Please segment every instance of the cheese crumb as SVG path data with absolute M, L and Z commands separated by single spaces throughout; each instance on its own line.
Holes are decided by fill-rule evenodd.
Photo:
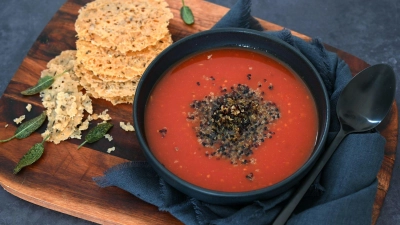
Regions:
M 5 128 L 9 127 L 8 126 L 8 124 L 5 124 Z
M 30 104 L 29 103 L 26 107 L 27 111 L 30 112 L 32 108 L 32 105 Z
M 105 121 L 110 120 L 111 120 L 111 118 L 109 114 L 107 114 L 108 109 L 105 109 L 98 117 L 103 120 Z
M 128 131 L 135 131 L 134 127 L 128 122 L 125 124 L 124 122 L 120 122 L 120 126 L 123 130 Z
M 15 118 L 13 121 L 17 124 L 23 123 L 21 122 L 25 119 L 25 115 L 23 115 L 18 118 Z
M 107 153 L 112 153 L 110 152 L 115 151 L 115 147 L 112 147 L 107 149 Z
M 109 134 L 105 134 L 104 136 L 107 140 L 108 138 L 108 141 L 112 141 L 113 139 L 113 137 Z

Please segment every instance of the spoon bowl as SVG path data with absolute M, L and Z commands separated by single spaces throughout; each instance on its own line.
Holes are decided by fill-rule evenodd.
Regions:
M 364 132 L 372 129 L 381 123 L 388 113 L 394 100 L 396 87 L 395 88 L 396 81 L 394 71 L 389 65 L 383 64 L 378 64 L 367 68 L 356 75 L 346 86 L 342 91 L 339 97 L 336 108 L 337 116 L 342 127 L 328 148 L 321 156 L 311 170 L 303 180 L 298 188 L 275 220 L 273 225 L 283 225 L 290 216 L 297 205 L 323 168 L 346 135 L 356 132 Z
M 377 64 L 362 71 L 352 79 L 352 80 L 343 90 L 337 104 L 337 114 L 343 129 L 348 132 L 352 131 L 357 132 L 361 132 L 370 130 L 376 127 L 384 118 L 392 105 L 395 93 L 395 83 L 396 83 L 394 71 L 391 67 L 385 64 Z

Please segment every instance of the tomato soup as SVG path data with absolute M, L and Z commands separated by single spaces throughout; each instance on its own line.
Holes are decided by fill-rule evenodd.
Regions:
M 228 192 L 239 192 L 259 189 L 278 183 L 298 170 L 308 159 L 312 153 L 316 140 L 318 129 L 318 120 L 316 108 L 312 95 L 301 79 L 290 69 L 272 57 L 254 51 L 235 48 L 223 48 L 199 53 L 184 60 L 167 72 L 156 85 L 147 102 L 145 114 L 145 133 L 148 144 L 155 157 L 170 171 L 185 181 L 207 189 Z

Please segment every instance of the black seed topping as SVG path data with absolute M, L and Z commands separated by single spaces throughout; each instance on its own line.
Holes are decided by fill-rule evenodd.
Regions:
M 157 131 L 161 134 L 162 138 L 164 138 L 167 133 L 167 130 L 164 126 L 164 128 Z
M 250 180 L 251 181 L 252 181 L 254 177 L 253 173 L 250 173 L 246 175 L 246 179 Z
M 273 85 L 270 83 L 268 87 L 271 91 L 273 89 Z
M 195 112 L 189 112 L 187 118 L 192 121 L 198 121 L 199 125 L 195 129 L 198 140 L 201 145 L 215 150 L 210 155 L 207 151 L 206 156 L 213 156 L 230 160 L 233 165 L 237 165 L 238 163 L 245 164 L 249 163 L 250 159 L 245 158 L 253 154 L 253 150 L 259 147 L 261 143 L 272 134 L 268 132 L 267 124 L 269 124 L 280 117 L 280 112 L 274 103 L 265 101 L 259 92 L 249 88 L 247 85 L 239 84 L 236 86 L 231 86 L 229 93 L 226 88 L 221 87 L 222 95 L 218 96 L 211 94 L 206 96 L 201 100 L 195 100 L 189 105 Z
M 200 82 L 196 82 L 197 85 L 200 86 Z
M 251 74 L 247 74 L 247 79 L 250 80 L 251 80 Z

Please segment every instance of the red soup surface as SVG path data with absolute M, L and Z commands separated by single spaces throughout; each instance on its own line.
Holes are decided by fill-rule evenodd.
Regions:
M 312 95 L 301 79 L 292 71 L 275 59 L 253 51 L 234 48 L 224 48 L 203 52 L 190 57 L 168 71 L 155 87 L 147 103 L 145 117 L 145 132 L 148 144 L 155 157 L 169 170 L 184 180 L 198 186 L 213 190 L 228 192 L 248 191 L 263 188 L 279 182 L 291 175 L 303 165 L 311 155 L 317 137 L 318 121 L 316 108 Z

